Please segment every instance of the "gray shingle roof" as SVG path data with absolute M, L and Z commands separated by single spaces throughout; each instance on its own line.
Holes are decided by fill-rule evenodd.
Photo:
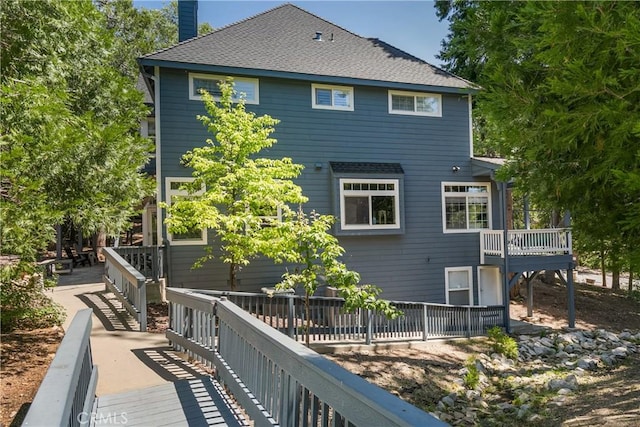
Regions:
M 475 87 L 470 82 L 446 72 L 426 62 L 377 39 L 370 39 L 359 36 L 291 4 L 285 4 L 263 13 L 141 58 L 142 63 L 161 61 L 177 63 L 206 65 L 322 76 L 334 76 L 346 78 L 465 89 Z M 323 41 L 315 41 L 316 32 L 322 32 Z

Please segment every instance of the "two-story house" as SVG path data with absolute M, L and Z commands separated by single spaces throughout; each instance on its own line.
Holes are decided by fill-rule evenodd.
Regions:
M 424 301 L 454 304 L 502 304 L 505 299 L 504 248 L 512 244 L 504 233 L 504 196 L 506 185 L 491 180 L 499 164 L 498 160 L 473 158 L 472 97 L 477 88 L 470 82 L 431 65 L 380 40 L 362 37 L 293 5 L 286 4 L 197 38 L 195 21 L 181 26 L 184 42 L 138 59 L 155 102 L 157 201 L 169 203 L 191 172 L 181 164 L 181 156 L 211 137 L 195 115 L 206 113 L 198 91 L 203 87 L 215 95 L 218 81 L 232 75 L 237 91 L 246 94 L 246 108 L 259 115 L 266 114 L 281 120 L 273 136 L 279 141 L 261 156 L 289 157 L 306 168 L 296 181 L 309 199 L 306 209 L 338 217 L 334 233 L 346 251 L 344 262 L 362 276 L 363 282 L 380 286 L 386 299 Z M 220 262 L 208 262 L 204 267 L 192 269 L 193 262 L 204 254 L 204 246 L 213 243 L 213 235 L 206 230 L 190 235 L 171 235 L 163 224 L 165 211 L 158 209 L 157 233 L 169 248 L 169 286 L 227 290 L 227 267 Z M 238 290 L 253 291 L 279 282 L 284 266 L 258 259 L 242 270 Z M 553 269 L 567 269 L 566 258 L 556 258 Z M 548 268 L 526 265 L 516 272 Z M 193 7 L 193 2 L 180 2 L 180 7 Z

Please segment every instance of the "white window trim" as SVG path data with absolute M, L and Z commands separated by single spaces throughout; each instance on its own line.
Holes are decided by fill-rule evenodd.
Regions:
M 344 111 L 354 111 L 354 92 L 353 87 L 345 86 L 330 85 L 320 84 L 312 84 L 311 88 L 312 108 L 317 109 L 339 110 Z M 331 102 L 332 100 L 332 105 L 329 106 L 325 105 L 320 105 L 316 103 L 316 89 L 324 89 L 332 91 Z M 350 93 L 349 94 L 349 106 L 346 107 L 333 105 L 333 91 L 338 90 Z
M 230 76 L 196 73 L 189 73 L 189 100 L 202 100 L 202 96 L 199 94 L 194 94 L 194 78 L 221 81 L 227 80 Z M 245 104 L 259 104 L 259 79 L 255 78 L 237 77 L 233 76 L 233 82 L 244 82 L 253 84 L 255 88 L 255 99 L 250 99 L 244 98 Z M 220 97 L 215 95 L 213 100 L 220 101 Z M 235 97 L 233 101 L 238 101 Z
M 165 182 L 166 203 L 170 207 L 172 203 L 172 196 L 177 195 L 189 195 L 190 193 L 184 190 L 171 190 L 171 183 L 173 182 L 186 183 L 195 181 L 193 177 L 166 177 Z M 201 229 L 201 239 L 182 239 L 174 240 L 171 233 L 167 230 L 167 238 L 170 243 L 175 246 L 200 245 L 207 245 L 207 229 Z M 204 187 L 199 191 L 191 193 L 193 195 L 202 195 L 205 191 Z
M 340 218 L 342 230 L 370 230 L 393 229 L 400 229 L 401 226 L 400 221 L 400 181 L 399 179 L 372 179 L 350 178 L 339 178 L 340 200 Z M 346 191 L 351 196 L 371 196 L 373 193 L 368 190 L 344 190 L 344 182 L 363 183 L 394 184 L 394 190 L 380 191 L 375 193 L 376 195 L 394 195 L 394 205 L 396 216 L 396 224 L 346 224 L 345 220 L 346 216 L 344 199 Z M 371 216 L 368 218 L 371 220 Z
M 488 230 L 492 229 L 492 207 L 491 203 L 492 199 L 491 194 L 491 184 L 487 182 L 442 182 L 441 187 L 442 222 L 443 233 L 447 234 L 452 233 L 478 233 L 483 230 Z M 452 193 L 445 193 L 445 187 L 449 185 L 462 186 L 487 186 L 487 193 L 478 193 L 486 196 L 488 201 L 487 208 L 488 212 L 487 213 L 488 228 L 484 228 L 472 229 L 468 228 L 462 229 L 447 229 L 446 222 L 446 194 L 452 195 Z M 467 218 L 467 228 L 468 226 L 468 216 Z M 470 194 L 469 192 L 464 194 Z
M 389 114 L 408 115 L 424 116 L 433 117 L 442 117 L 442 97 L 440 94 L 421 92 L 410 92 L 406 91 L 388 90 L 388 106 Z M 416 106 L 415 97 L 432 97 L 437 98 L 439 107 L 436 112 L 425 112 L 415 111 Z M 394 110 L 392 102 L 392 95 L 409 96 L 414 96 L 414 111 Z
M 282 222 L 282 207 L 278 206 L 276 211 L 276 215 L 262 215 L 258 217 L 263 221 L 263 226 L 268 226 L 272 224 L 273 223 L 277 223 Z
M 473 285 L 474 287 L 473 278 L 473 271 L 471 266 L 466 266 L 462 267 L 445 267 L 445 290 L 446 304 L 450 303 L 449 292 L 450 294 L 449 283 L 449 272 L 465 271 L 468 273 L 469 281 L 468 287 L 469 299 L 469 305 L 473 305 Z M 462 291 L 465 289 L 455 289 L 453 291 Z

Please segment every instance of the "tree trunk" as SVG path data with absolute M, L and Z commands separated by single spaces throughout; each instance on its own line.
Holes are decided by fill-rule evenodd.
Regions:
M 104 256 L 102 254 L 102 248 L 106 247 L 106 244 L 107 236 L 103 228 L 102 228 L 96 233 L 95 238 L 95 244 L 94 249 L 96 253 L 96 255 L 98 259 L 103 261 L 104 260 Z
M 633 282 L 634 276 L 632 268 L 634 267 L 631 267 L 629 272 L 628 287 L 628 292 L 629 296 L 631 296 L 633 292 Z
M 612 271 L 612 289 L 615 290 L 620 290 L 620 272 L 619 268 L 613 268 Z
M 307 347 L 310 347 L 310 329 L 311 325 L 310 310 L 310 303 L 309 292 L 305 293 L 305 309 L 306 323 L 305 338 L 305 342 Z M 288 320 L 293 322 L 293 319 Z
M 545 270 L 542 279 L 543 282 L 547 284 L 555 284 L 555 270 Z
M 601 264 L 602 284 L 603 287 L 606 287 L 606 267 L 605 256 L 605 252 L 606 251 L 602 250 L 600 252 Z
M 229 275 L 229 283 L 231 291 L 235 291 L 236 287 L 237 275 L 237 264 L 233 262 L 231 264 L 230 262 Z

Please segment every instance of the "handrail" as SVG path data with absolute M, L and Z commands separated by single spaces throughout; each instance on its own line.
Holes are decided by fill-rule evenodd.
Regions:
M 535 256 L 572 254 L 572 244 L 571 229 L 560 228 L 558 229 L 518 230 L 508 230 L 507 237 L 508 244 L 507 248 L 509 256 Z M 482 230 L 480 233 L 480 250 L 481 264 L 484 264 L 484 260 L 485 256 L 498 256 L 504 259 L 505 253 L 503 234 L 504 236 L 504 230 Z
M 148 279 L 158 282 L 160 278 L 164 276 L 163 267 L 163 247 L 153 246 L 120 246 L 113 249 L 124 259 Z
M 116 297 L 120 300 L 126 309 L 138 322 L 140 327 L 140 331 L 146 331 L 147 325 L 147 310 L 146 279 L 136 268 L 131 265 L 112 248 L 103 248 L 102 252 L 105 257 L 105 266 L 103 280 L 107 290 L 113 292 Z
M 229 301 L 183 289 L 166 289 L 171 309 L 170 327 L 166 336 L 176 347 L 213 364 L 220 379 L 229 389 L 239 404 L 257 425 L 297 426 L 302 425 L 348 425 L 359 426 L 382 425 L 407 426 L 442 426 L 443 422 L 344 369 L 301 344 L 281 334 Z
M 403 316 L 393 319 L 365 310 L 360 310 L 350 313 L 344 312 L 344 299 L 338 297 L 310 296 L 310 309 L 311 327 L 308 332 L 311 344 L 327 342 L 335 343 L 341 342 L 370 344 L 375 341 L 426 340 L 433 338 L 469 337 L 487 334 L 486 330 L 493 326 L 502 326 L 504 306 L 457 306 L 435 303 L 396 301 L 389 301 L 403 312 Z M 227 298 L 246 311 L 281 332 L 298 341 L 303 341 L 306 337 L 306 327 L 304 303 L 304 297 L 299 295 L 253 293 L 207 290 L 196 290 L 200 294 Z
M 27 426 L 74 426 L 87 425 L 90 420 L 97 384 L 97 367 L 93 365 L 90 342 L 90 337 L 92 321 L 92 309 L 85 309 L 77 312 L 71 323 L 39 388 L 22 425 Z

